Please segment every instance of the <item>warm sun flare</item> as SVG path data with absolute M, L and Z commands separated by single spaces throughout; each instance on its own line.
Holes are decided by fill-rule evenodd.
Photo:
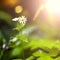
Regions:
M 54 13 L 60 13 L 60 0 L 47 0 L 46 4 L 46 8 L 50 11 Z

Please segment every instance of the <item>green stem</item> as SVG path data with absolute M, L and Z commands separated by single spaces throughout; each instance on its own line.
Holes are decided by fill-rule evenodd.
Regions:
M 4 50 L 1 51 L 0 60 L 2 60 L 2 57 L 4 53 Z

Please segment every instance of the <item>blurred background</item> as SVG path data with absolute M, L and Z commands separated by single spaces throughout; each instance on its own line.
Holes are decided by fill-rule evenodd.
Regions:
M 58 0 L 0 0 L 0 60 L 60 60 L 60 1 Z M 20 16 L 25 16 L 27 19 L 27 21 L 25 25 L 20 24 L 17 22 L 12 21 L 13 18 L 19 17 Z

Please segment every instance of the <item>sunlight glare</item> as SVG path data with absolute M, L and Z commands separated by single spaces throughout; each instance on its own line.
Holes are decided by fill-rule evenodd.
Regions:
M 49 0 L 46 2 L 46 6 L 47 10 L 48 10 L 54 13 L 60 13 L 60 0 Z

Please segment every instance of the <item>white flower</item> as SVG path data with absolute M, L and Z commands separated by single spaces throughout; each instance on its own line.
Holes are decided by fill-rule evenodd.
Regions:
M 12 39 L 12 42 L 16 42 L 17 40 L 16 36 L 15 38 Z
M 16 37 L 14 37 L 14 38 L 9 41 L 11 42 L 15 42 L 19 39 Z
M 19 19 L 20 18 L 16 18 L 12 19 L 12 21 L 18 21 Z
M 22 24 L 25 24 L 27 20 L 28 19 L 24 16 L 23 16 L 16 18 L 12 19 L 12 21 L 17 21 Z
M 19 17 L 19 21 L 18 19 L 19 23 L 24 24 L 25 24 L 27 20 L 25 16 Z
M 6 47 L 6 43 L 5 45 L 4 43 L 2 47 L 5 48 Z

